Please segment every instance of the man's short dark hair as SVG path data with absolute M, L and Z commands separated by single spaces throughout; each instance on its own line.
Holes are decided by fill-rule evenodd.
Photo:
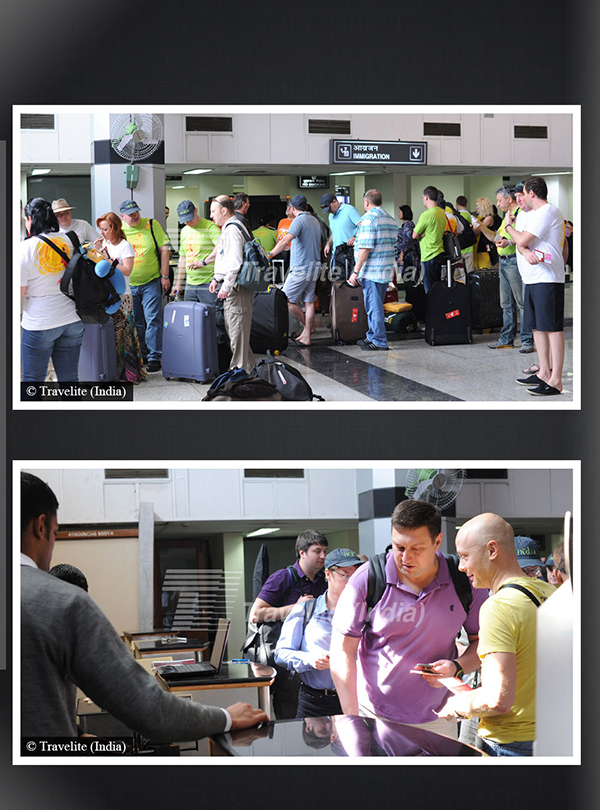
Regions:
M 330 736 L 318 736 L 313 730 L 309 730 L 306 725 L 306 719 L 303 722 L 303 742 L 309 747 L 316 749 L 320 749 L 324 748 L 330 744 Z
M 424 526 L 428 528 L 432 540 L 435 540 L 441 531 L 441 512 L 438 507 L 423 501 L 409 499 L 401 502 L 394 509 L 391 520 L 392 525 L 392 529 L 399 531 L 403 529 L 416 529 Z
M 534 177 L 529 179 L 525 182 L 524 189 L 527 193 L 533 191 L 536 197 L 545 201 L 547 200 L 548 192 L 546 181 L 541 177 Z
M 369 189 L 364 193 L 363 198 L 368 200 L 372 205 L 378 207 L 382 205 L 382 195 L 380 191 L 376 189 Z
M 233 198 L 233 202 L 234 210 L 239 210 L 244 203 L 249 202 L 249 196 L 245 193 L 241 192 L 236 194 L 235 194 Z
M 456 205 L 459 206 L 459 205 L 465 208 L 468 206 L 468 200 L 465 195 L 461 195 L 456 198 Z
M 56 577 L 57 578 L 79 587 L 88 593 L 89 588 L 87 580 L 82 571 L 74 566 L 66 563 L 62 563 L 52 567 L 48 573 Z
M 439 193 L 437 188 L 433 186 L 427 186 L 423 191 L 423 196 L 424 196 L 433 201 L 437 201 L 438 195 Z
M 58 501 L 53 491 L 46 483 L 36 476 L 26 472 L 21 472 L 21 530 L 25 532 L 31 521 L 37 518 L 42 514 L 46 515 L 47 520 L 56 515 L 58 507 Z
M 326 537 L 316 530 L 307 530 L 298 535 L 295 546 L 297 560 L 300 556 L 300 551 L 306 551 L 313 545 L 321 545 L 327 548 L 328 544 L 328 541 Z

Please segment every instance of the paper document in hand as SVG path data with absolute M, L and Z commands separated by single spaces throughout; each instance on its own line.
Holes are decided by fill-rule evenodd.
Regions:
M 438 682 L 444 686 L 455 694 L 468 691 L 473 691 L 471 687 L 468 683 L 466 683 L 455 677 L 449 677 L 447 678 L 440 678 Z

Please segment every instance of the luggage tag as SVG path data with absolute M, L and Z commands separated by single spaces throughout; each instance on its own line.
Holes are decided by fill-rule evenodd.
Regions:
M 450 312 L 445 313 L 445 315 L 446 319 L 450 319 L 456 317 L 460 315 L 460 310 L 457 309 Z

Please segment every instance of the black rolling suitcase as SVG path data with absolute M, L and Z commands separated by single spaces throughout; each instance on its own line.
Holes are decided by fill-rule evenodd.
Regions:
M 435 282 L 427 294 L 427 302 L 425 340 L 430 345 L 444 345 L 468 343 L 472 343 L 470 289 L 467 285 L 453 281 L 452 274 L 452 262 L 448 258 L 447 265 L 447 282 Z
M 331 329 L 334 340 L 339 343 L 351 343 L 365 338 L 368 327 L 362 287 L 358 286 L 354 287 L 344 281 L 332 284 L 332 290 L 330 311 L 331 319 Z
M 272 286 L 267 291 L 255 293 L 253 307 L 250 340 L 250 345 L 253 352 L 259 354 L 265 354 L 269 352 L 277 354 L 285 350 L 288 345 L 289 322 L 287 297 L 279 288 Z
M 467 275 L 467 283 L 471 291 L 472 328 L 479 330 L 491 329 L 502 326 L 503 320 L 502 309 L 500 303 L 499 280 L 499 271 L 490 269 L 475 271 Z

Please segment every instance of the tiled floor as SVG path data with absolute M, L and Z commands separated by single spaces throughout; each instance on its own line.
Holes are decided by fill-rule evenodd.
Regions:
M 564 391 L 561 397 L 546 398 L 532 397 L 526 388 L 516 384 L 515 378 L 521 376 L 523 370 L 536 360 L 536 354 L 522 354 L 517 350 L 490 350 L 487 345 L 496 337 L 474 334 L 473 345 L 430 346 L 425 343 L 421 334 L 403 335 L 389 334 L 391 351 L 378 353 L 367 352 L 354 345 L 338 346 L 333 344 L 326 319 L 322 319 L 310 348 L 289 347 L 281 359 L 299 369 L 315 393 L 324 397 L 326 401 L 345 402 L 404 402 L 451 401 L 527 403 L 534 401 L 573 401 L 573 327 L 565 327 L 566 355 L 564 373 Z M 134 389 L 134 402 L 165 401 L 201 401 L 210 385 L 175 380 L 167 381 L 159 373 L 149 375 L 149 380 Z

